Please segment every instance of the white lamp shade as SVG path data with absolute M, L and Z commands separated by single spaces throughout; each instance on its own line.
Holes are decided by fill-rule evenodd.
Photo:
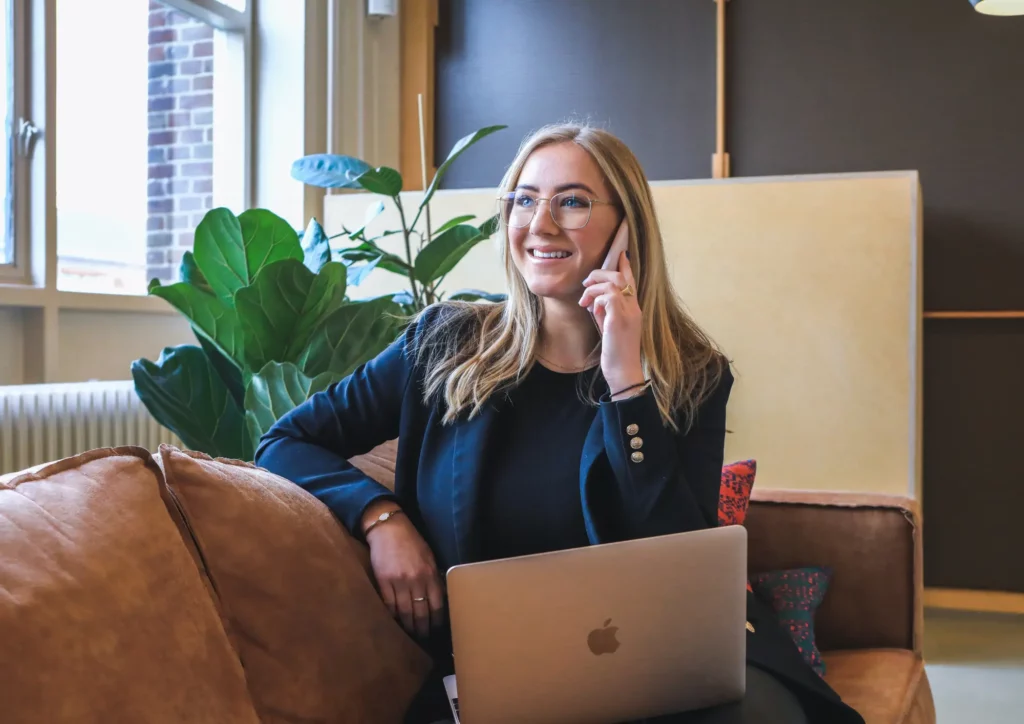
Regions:
M 984 14 L 1002 16 L 1024 15 L 1024 0 L 970 0 L 977 11 Z

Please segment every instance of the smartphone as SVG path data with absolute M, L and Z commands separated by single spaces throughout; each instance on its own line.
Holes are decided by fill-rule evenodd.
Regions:
M 626 219 L 624 217 L 613 239 L 608 252 L 600 268 L 606 271 L 610 271 L 617 270 L 620 259 L 622 253 L 628 251 L 629 239 L 629 227 Z M 593 305 L 588 307 L 593 319 Z M 596 325 L 596 317 L 594 320 Z

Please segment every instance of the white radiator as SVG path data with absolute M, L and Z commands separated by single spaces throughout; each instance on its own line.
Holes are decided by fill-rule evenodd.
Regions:
M 0 474 L 14 472 L 43 463 L 71 456 L 94 448 L 136 445 L 155 451 L 162 442 L 182 447 L 180 440 L 152 418 L 136 394 L 131 381 L 38 385 L 24 385 L 0 387 Z

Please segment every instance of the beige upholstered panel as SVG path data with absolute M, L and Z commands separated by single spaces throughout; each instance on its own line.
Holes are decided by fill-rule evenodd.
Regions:
M 654 192 L 675 285 L 689 308 L 734 360 L 738 377 L 731 404 L 727 459 L 758 458 L 758 487 L 868 491 L 920 495 L 920 193 L 917 173 L 893 173 L 656 183 Z M 446 281 L 449 291 L 472 287 L 500 292 L 505 285 L 493 243 L 479 245 Z M 493 190 L 440 192 L 432 205 L 434 227 L 457 214 L 476 213 L 481 220 L 493 211 Z M 326 198 L 327 232 L 360 226 L 369 198 L 359 195 L 334 195 Z M 377 270 L 352 296 L 370 296 L 403 288 L 402 278 Z M 397 216 L 390 207 L 370 228 L 395 228 Z M 408 193 L 404 204 L 415 207 L 419 194 Z M 395 235 L 388 246 L 400 253 L 401 239 Z

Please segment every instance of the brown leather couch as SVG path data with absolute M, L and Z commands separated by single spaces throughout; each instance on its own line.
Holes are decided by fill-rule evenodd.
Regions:
M 221 724 L 280 724 L 303 721 L 361 724 L 397 722 L 426 675 L 429 661 L 386 613 L 372 585 L 365 549 L 348 535 L 322 504 L 290 483 L 244 463 L 214 460 L 165 446 L 154 456 L 139 448 L 98 450 L 0 479 L 0 718 L 6 724 L 131 722 Z M 934 708 L 921 657 L 921 563 L 919 518 L 909 500 L 873 496 L 758 491 L 748 517 L 752 572 L 823 563 L 835 568 L 835 579 L 817 618 L 818 641 L 826 652 L 830 682 L 871 724 L 934 723 Z M 354 462 L 386 485 L 393 480 L 394 445 L 387 445 Z

